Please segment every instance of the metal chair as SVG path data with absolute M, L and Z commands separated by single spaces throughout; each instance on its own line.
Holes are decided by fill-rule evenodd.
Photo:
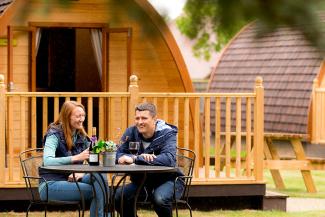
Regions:
M 179 204 L 184 204 L 189 209 L 190 215 L 192 217 L 192 211 L 191 207 L 188 202 L 188 198 L 189 190 L 191 183 L 193 175 L 193 171 L 196 157 L 196 153 L 191 150 L 185 148 L 177 147 L 176 160 L 176 167 L 177 167 L 182 171 L 184 175 L 182 176 L 177 177 L 174 181 L 174 198 L 173 203 L 175 207 L 176 211 L 176 216 L 178 216 L 178 210 Z M 180 178 L 184 183 L 184 189 L 180 198 L 176 200 L 176 183 Z M 149 192 L 144 187 L 145 196 L 144 194 L 144 199 L 141 200 L 136 203 L 143 205 L 151 204 L 151 196 Z M 113 184 L 116 177 L 126 175 L 124 174 L 115 174 L 112 180 Z
M 43 148 L 37 148 L 35 149 L 30 149 L 20 153 L 19 158 L 20 156 L 20 162 L 22 167 L 23 175 L 26 185 L 26 189 L 29 195 L 30 202 L 26 213 L 26 217 L 28 216 L 30 208 L 34 205 L 41 205 L 45 207 L 45 217 L 46 217 L 47 213 L 47 209 L 48 205 L 74 205 L 78 206 L 79 217 L 80 217 L 81 201 L 66 201 L 48 200 L 48 198 L 45 200 L 41 200 L 38 190 L 38 185 L 41 180 L 45 181 L 46 185 L 46 189 L 48 190 L 48 186 L 47 182 L 43 178 L 39 176 L 38 169 L 42 165 L 43 161 Z
M 196 157 L 196 153 L 191 150 L 184 148 L 177 147 L 177 152 L 176 156 L 177 160 L 177 164 L 176 166 L 183 172 L 184 176 L 180 176 L 175 179 L 174 183 L 174 202 L 176 210 L 176 216 L 178 216 L 178 204 L 185 204 L 189 210 L 190 214 L 191 217 L 192 217 L 192 211 L 191 207 L 188 202 L 188 198 L 189 190 L 191 183 L 193 175 L 193 171 Z M 176 182 L 180 179 L 183 181 L 185 185 L 184 190 L 180 198 L 178 200 L 176 197 Z

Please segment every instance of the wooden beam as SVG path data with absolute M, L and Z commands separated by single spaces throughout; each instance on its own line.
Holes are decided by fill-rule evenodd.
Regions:
M 6 133 L 6 108 L 7 108 L 6 101 L 6 95 L 5 97 L 6 90 L 4 78 L 4 74 L 0 74 L 0 169 L 0 185 L 5 183 L 5 172 L 6 152 L 6 139 L 5 141 L 6 135 L 5 137 Z
M 269 138 L 283 140 L 288 140 L 293 138 L 306 139 L 306 140 L 309 139 L 309 135 L 307 134 L 298 134 L 282 133 L 274 133 L 266 132 L 265 134 L 264 132 L 264 137 Z
M 280 160 L 280 158 L 275 147 L 274 146 L 271 138 L 265 138 L 264 149 L 264 154 L 266 159 L 271 160 Z M 285 189 L 285 185 L 282 178 L 279 170 L 270 169 L 270 171 L 276 187 L 278 189 Z
M 13 37 L 13 32 L 12 27 L 8 25 L 7 30 L 7 65 L 7 87 L 10 87 L 10 86 L 13 81 L 13 43 L 12 45 Z M 8 91 L 11 91 L 10 88 L 8 88 Z
M 40 27 L 51 27 L 56 28 L 54 27 L 61 28 L 65 27 L 68 28 L 72 27 L 75 28 L 104 28 L 108 25 L 105 23 L 93 23 L 75 22 L 29 22 L 30 27 L 31 26 Z
M 264 163 L 265 169 L 276 170 L 282 170 L 280 169 L 287 170 L 325 170 L 325 163 L 321 163 L 313 162 L 309 160 L 265 160 Z
M 317 192 L 316 187 L 312 178 L 310 170 L 307 170 L 301 169 L 301 171 L 306 187 L 308 192 L 314 193 Z M 296 139 L 291 139 L 291 143 L 292 145 L 297 158 L 297 160 L 306 160 L 306 158 L 304 150 L 300 140 L 301 139 Z
M 265 160 L 264 163 L 265 168 L 272 170 L 280 170 L 278 169 L 285 170 L 298 170 L 302 169 L 304 170 L 308 170 L 309 166 L 309 164 L 308 160 Z

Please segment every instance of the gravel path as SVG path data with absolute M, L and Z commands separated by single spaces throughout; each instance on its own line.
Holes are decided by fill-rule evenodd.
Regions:
M 287 198 L 287 212 L 296 212 L 303 211 L 320 210 L 324 210 L 325 212 L 325 199 L 311 198 Z

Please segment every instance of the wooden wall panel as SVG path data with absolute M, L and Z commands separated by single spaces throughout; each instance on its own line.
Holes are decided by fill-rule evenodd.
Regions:
M 124 91 L 124 92 L 128 90 L 127 62 L 127 32 L 118 33 L 114 33 L 110 32 L 109 35 L 109 46 L 108 55 L 109 61 L 108 59 L 109 64 L 108 68 L 109 74 L 108 73 L 109 92 L 120 92 Z M 121 114 L 121 98 L 114 98 L 110 100 L 109 107 L 109 117 L 111 125 L 108 128 L 109 135 L 109 139 L 115 139 L 117 133 L 119 128 L 122 128 L 122 121 L 123 117 L 121 116 L 125 116 L 128 114 Z
M 14 33 L 14 37 L 17 41 L 17 46 L 13 46 L 13 74 L 14 90 L 12 91 L 28 91 L 29 73 L 29 42 L 28 38 L 29 38 L 28 34 L 25 32 L 15 31 Z
M 0 74 L 4 74 L 4 75 L 6 79 L 7 69 L 7 47 L 0 47 Z
M 117 92 L 118 91 L 127 91 L 127 86 L 128 82 L 127 73 L 127 33 L 109 33 L 109 51 L 108 49 L 109 67 L 108 66 L 109 73 L 108 77 L 109 83 L 109 91 Z

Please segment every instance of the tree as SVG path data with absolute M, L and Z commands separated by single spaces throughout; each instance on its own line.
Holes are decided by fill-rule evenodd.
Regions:
M 194 54 L 209 60 L 209 54 L 212 49 L 219 50 L 245 25 L 255 20 L 258 29 L 256 37 L 260 37 L 266 34 L 274 31 L 281 26 L 286 26 L 300 30 L 308 41 L 322 51 L 325 51 L 325 43 L 322 24 L 318 10 L 324 8 L 325 2 L 318 0 L 311 1 L 297 0 L 187 0 L 184 10 L 184 14 L 177 20 L 177 24 L 181 32 L 191 39 L 195 39 L 196 43 L 193 48 Z M 210 39 L 213 34 L 217 35 L 215 41 Z

